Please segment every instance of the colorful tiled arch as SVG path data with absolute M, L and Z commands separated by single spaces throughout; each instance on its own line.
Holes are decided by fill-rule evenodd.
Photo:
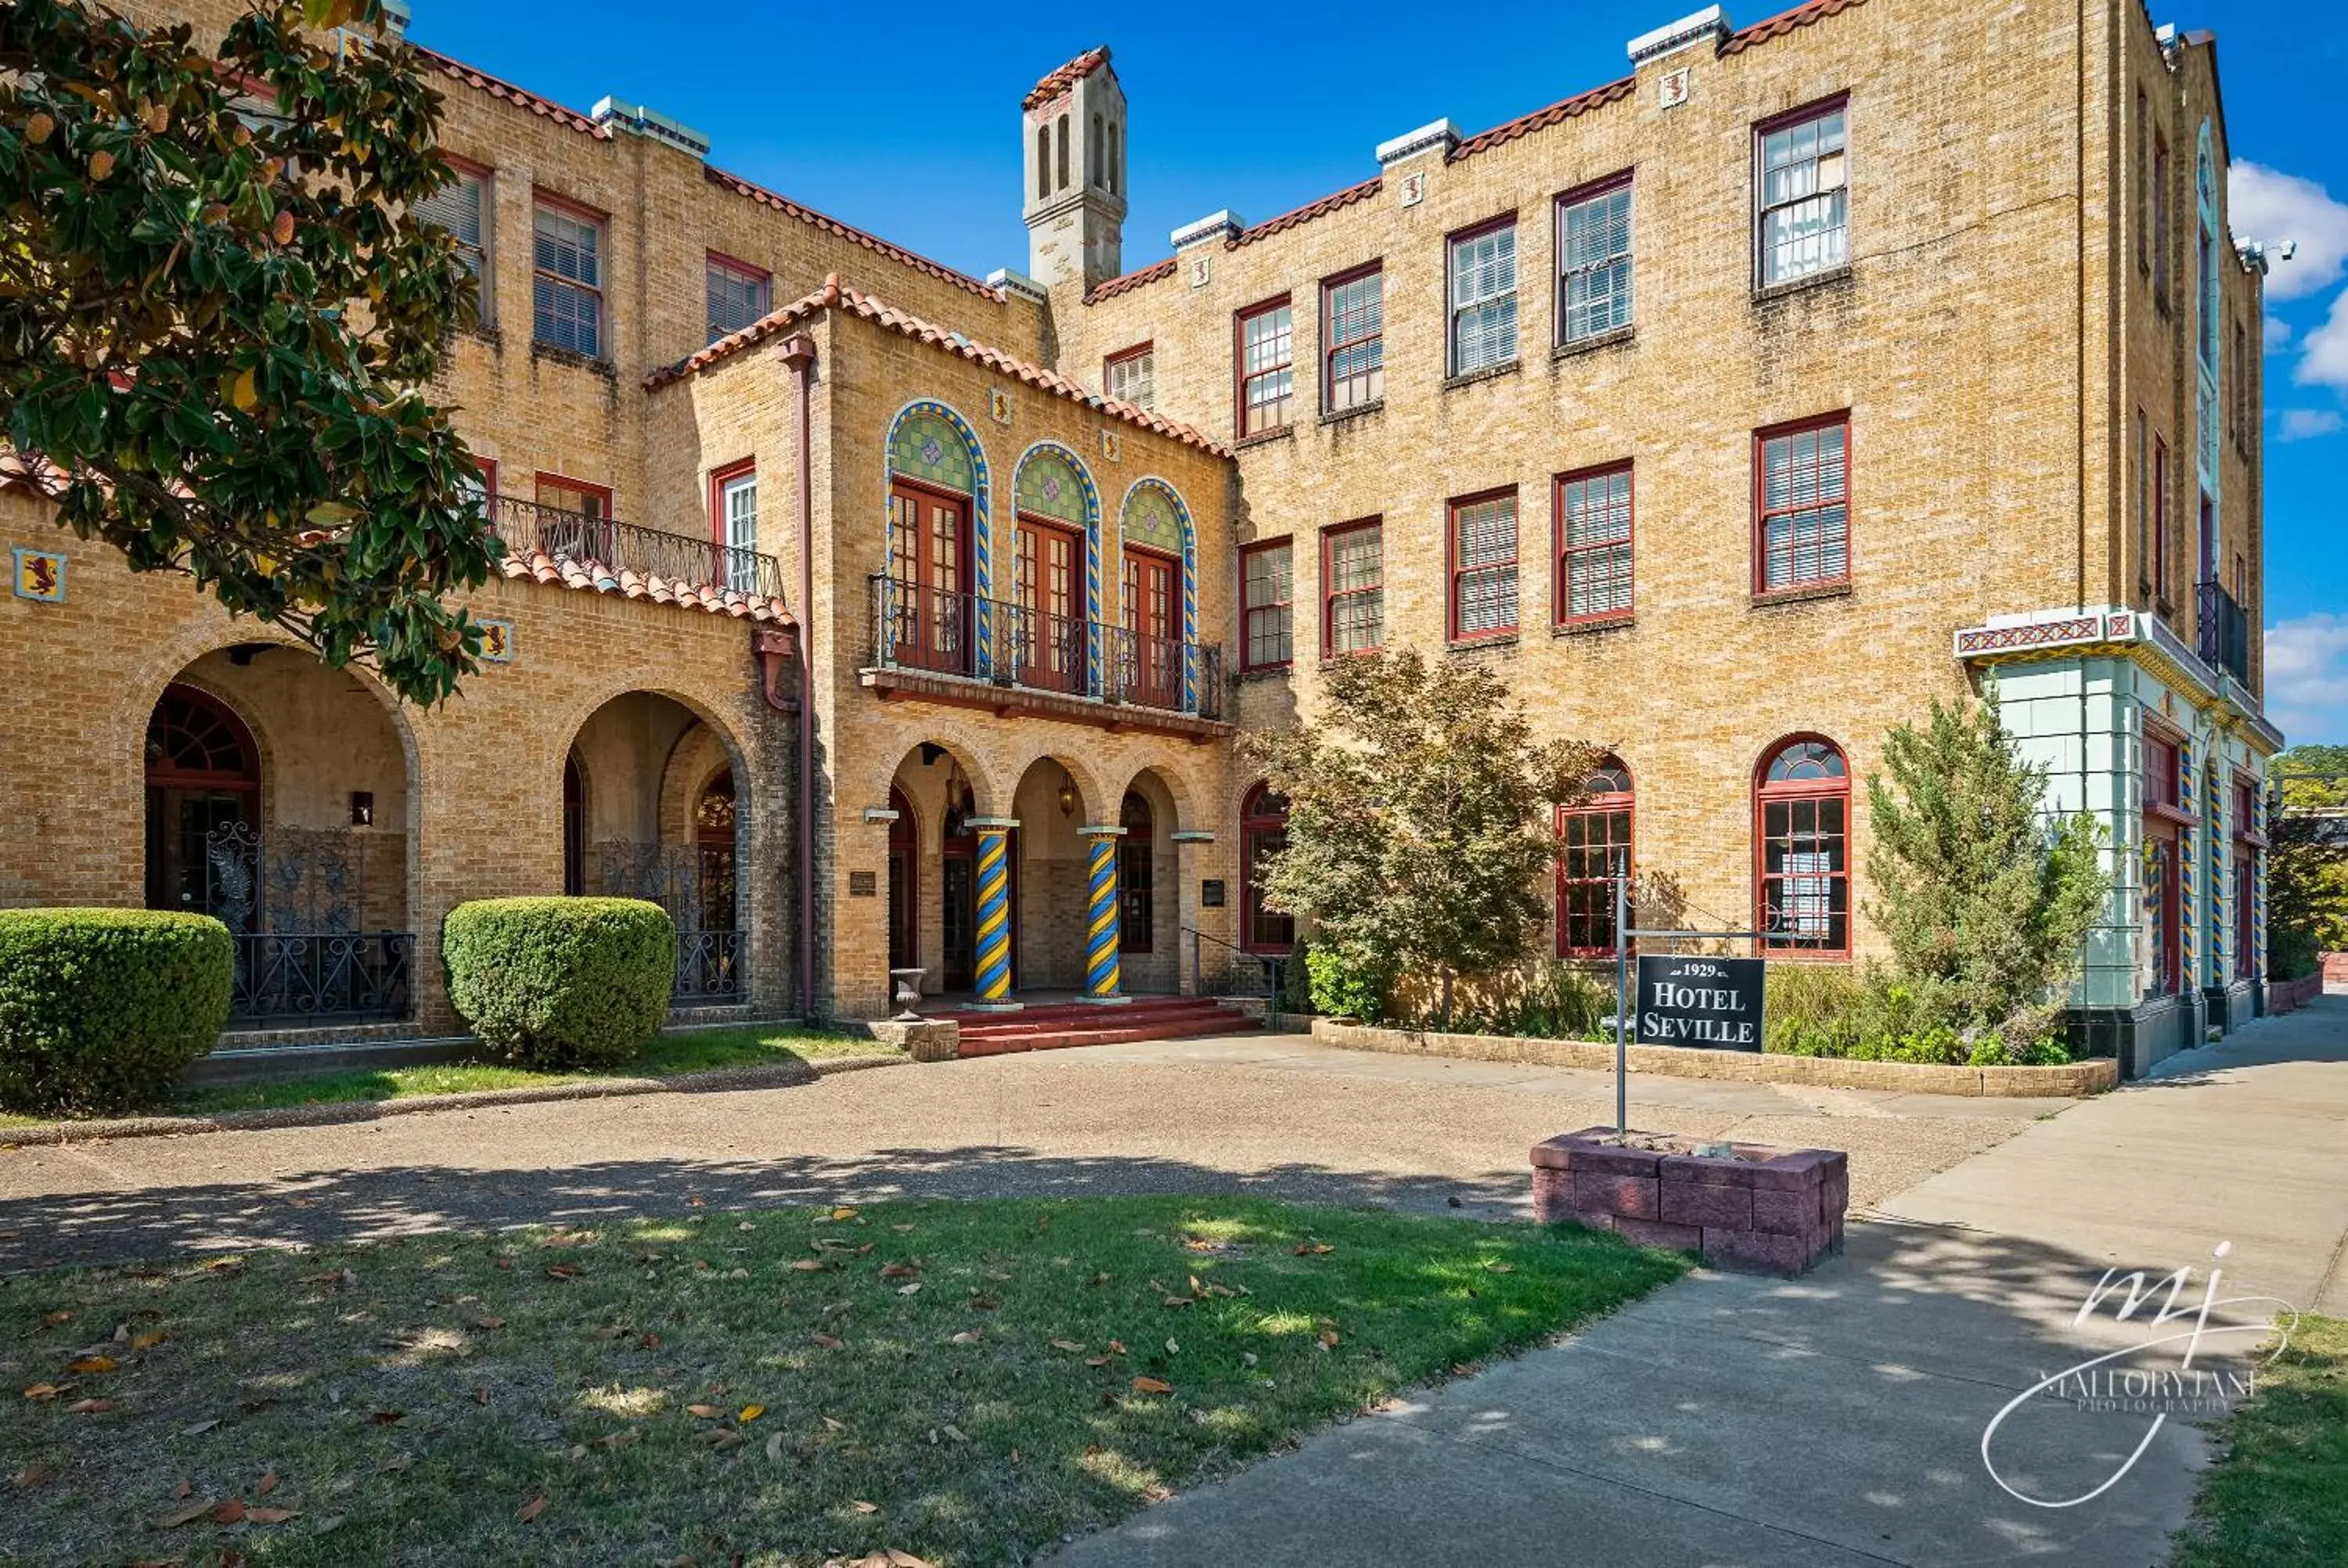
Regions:
M 1085 536 L 1085 620 L 1095 625 L 1104 620 L 1102 589 L 1102 505 L 1097 486 L 1081 459 L 1067 446 L 1049 440 L 1036 442 L 1023 454 L 1014 473 L 1014 508 L 1083 528 Z M 1098 631 L 1088 630 L 1086 639 L 1087 692 L 1100 692 L 1103 651 Z
M 1184 691 L 1185 704 L 1195 711 L 1200 671 L 1195 649 L 1198 640 L 1198 604 L 1195 531 L 1191 516 L 1178 490 L 1169 482 L 1155 475 L 1138 478 L 1127 491 L 1120 508 L 1120 542 L 1135 543 L 1177 555 L 1181 562 L 1183 592 Z
M 991 673 L 991 619 L 989 609 L 993 577 L 988 466 L 982 443 L 969 422 L 950 405 L 933 399 L 916 399 L 906 404 L 892 419 L 886 442 L 882 518 L 883 570 L 891 522 L 887 492 L 899 473 L 969 497 L 972 511 L 973 593 L 976 599 L 975 632 L 975 671 L 983 677 Z

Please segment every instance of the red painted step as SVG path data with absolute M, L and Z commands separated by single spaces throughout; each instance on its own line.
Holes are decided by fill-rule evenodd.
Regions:
M 1255 1031 L 1261 1026 L 1244 1011 L 1209 999 L 1173 997 L 1143 999 L 1116 1007 L 1080 1003 L 1050 1004 L 1006 1013 L 959 1009 L 931 1016 L 955 1020 L 960 1030 L 958 1054 L 964 1057 Z

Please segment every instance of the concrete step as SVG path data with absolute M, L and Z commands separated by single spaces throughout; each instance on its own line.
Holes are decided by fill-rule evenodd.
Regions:
M 1237 1010 L 1209 1003 L 1186 1008 L 1141 1009 L 1116 1007 L 1098 1007 L 1068 1013 L 1041 1015 L 1014 1014 L 983 1014 L 955 1020 L 963 1038 L 997 1038 L 1058 1032 L 1088 1032 L 1100 1030 L 1169 1027 L 1192 1021 L 1226 1020 L 1245 1016 Z
M 1261 1026 L 1254 1020 L 1234 1010 L 1212 1005 L 1145 1020 L 1120 1020 L 1113 1025 L 1096 1017 L 1093 1028 L 1043 1028 L 975 1034 L 965 1030 L 959 1041 L 958 1055 L 967 1058 L 1029 1051 L 1257 1032 Z

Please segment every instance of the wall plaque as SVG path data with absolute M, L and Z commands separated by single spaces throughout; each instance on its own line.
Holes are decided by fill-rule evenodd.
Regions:
M 877 872 L 870 870 L 850 870 L 849 892 L 851 897 L 877 897 Z
M 1203 879 L 1200 886 L 1200 900 L 1202 907 L 1220 907 L 1225 906 L 1225 881 L 1221 879 Z

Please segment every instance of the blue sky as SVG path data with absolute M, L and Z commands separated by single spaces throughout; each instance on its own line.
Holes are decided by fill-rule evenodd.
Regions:
M 1225 207 L 1258 221 L 1375 173 L 1375 143 L 1444 115 L 1470 133 L 1624 73 L 1626 40 L 1695 7 L 1686 0 L 1524 6 L 1479 25 L 1472 47 L 1443 37 L 1447 12 L 1381 0 L 1238 7 L 935 5 L 888 11 L 699 0 L 666 11 L 614 0 L 414 0 L 414 38 L 581 109 L 606 93 L 663 110 L 710 136 L 714 162 L 973 273 L 1025 264 L 1017 100 L 1038 76 L 1086 47 L 1108 42 L 1131 108 L 1127 266 L 1159 259 L 1172 228 Z M 2342 548 L 2348 472 L 2348 124 L 2337 83 L 2348 79 L 2348 12 L 2316 4 L 2197 2 L 2185 10 L 2153 5 L 2155 20 L 2215 31 L 2235 165 L 2236 229 L 2301 249 L 2269 279 L 2266 603 L 2270 710 L 2295 740 L 2348 743 L 2348 550 Z M 1731 21 L 1749 24 L 1783 6 L 1730 6 Z M 1962 17 L 1963 0 L 1943 0 L 1948 21 Z

